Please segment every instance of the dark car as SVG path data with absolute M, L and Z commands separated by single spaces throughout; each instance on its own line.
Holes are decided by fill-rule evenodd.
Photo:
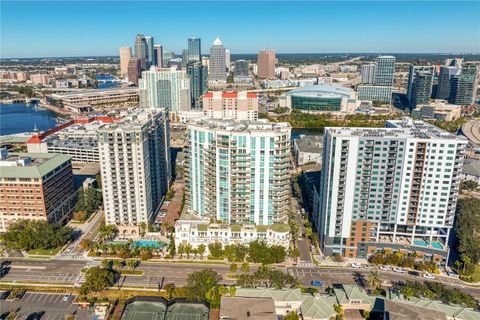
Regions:
M 18 300 L 22 299 L 26 292 L 25 290 L 21 290 L 19 291 L 18 291 L 15 297 L 15 299 L 19 299 Z
M 6 320 L 10 313 L 11 312 L 6 312 L 0 315 L 0 320 Z
M 35 312 L 30 314 L 27 318 L 27 320 L 40 320 L 45 313 L 44 311 L 39 311 L 41 312 Z
M 10 295 L 10 291 L 3 291 L 5 292 L 1 292 L 0 295 L 0 300 L 4 300 Z
M 416 271 L 408 271 L 408 274 L 414 276 L 420 276 L 420 273 Z

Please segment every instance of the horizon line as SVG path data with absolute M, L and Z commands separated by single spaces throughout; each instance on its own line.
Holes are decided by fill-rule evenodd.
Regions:
M 407 55 L 411 55 L 415 54 L 422 55 L 480 55 L 480 52 L 276 52 L 275 55 L 292 55 L 299 54 L 297 55 L 310 54 L 323 54 L 327 55 L 330 54 L 339 55 L 343 54 L 354 55 L 382 55 L 386 54 Z M 20 57 L 0 57 L 0 60 L 7 60 L 30 59 L 35 59 L 58 58 L 97 58 L 120 57 L 120 55 L 81 55 L 77 56 L 54 56 Z M 231 56 L 238 55 L 258 55 L 258 51 L 257 53 L 231 53 Z M 201 56 L 210 56 L 209 53 Z M 176 54 L 176 56 L 181 56 L 181 54 Z

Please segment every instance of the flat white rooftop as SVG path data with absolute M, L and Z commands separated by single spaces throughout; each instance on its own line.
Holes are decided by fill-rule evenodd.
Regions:
M 414 121 L 410 118 L 406 118 L 401 120 L 386 120 L 386 128 L 357 128 L 351 127 L 343 128 L 329 127 L 325 129 L 337 136 L 349 137 L 353 136 L 370 137 L 395 138 L 407 138 L 430 139 L 448 139 L 466 142 L 467 141 L 464 137 L 455 135 L 426 122 L 422 121 Z

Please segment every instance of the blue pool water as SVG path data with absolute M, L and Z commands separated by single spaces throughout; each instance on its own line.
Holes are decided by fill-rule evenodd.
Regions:
M 426 241 L 419 239 L 415 239 L 414 242 L 414 244 L 418 246 L 427 247 L 428 243 Z
M 166 243 L 162 242 L 163 241 L 149 240 L 135 240 L 133 243 L 134 246 L 141 247 L 149 247 L 158 248 L 160 249 L 166 246 Z M 107 243 L 114 244 L 122 244 L 126 242 L 124 241 L 111 241 Z
M 153 240 L 135 240 L 134 243 L 135 246 L 142 247 L 147 247 L 162 248 L 166 245 L 164 242 Z
M 438 249 L 443 249 L 443 245 L 442 247 L 441 243 L 437 242 L 432 242 L 431 244 L 433 248 Z
M 415 239 L 414 242 L 414 244 L 418 246 L 427 247 L 429 243 L 427 241 L 420 239 Z M 442 250 L 443 248 L 442 244 L 438 242 L 434 241 L 431 243 L 430 244 L 433 248 Z

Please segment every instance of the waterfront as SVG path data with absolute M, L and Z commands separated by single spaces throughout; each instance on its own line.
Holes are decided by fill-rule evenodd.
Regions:
M 39 109 L 33 104 L 15 103 L 17 104 L 0 104 L 0 135 L 8 135 L 26 132 L 32 132 L 36 126 L 39 131 L 44 131 L 56 126 L 57 125 L 55 113 L 49 110 Z

